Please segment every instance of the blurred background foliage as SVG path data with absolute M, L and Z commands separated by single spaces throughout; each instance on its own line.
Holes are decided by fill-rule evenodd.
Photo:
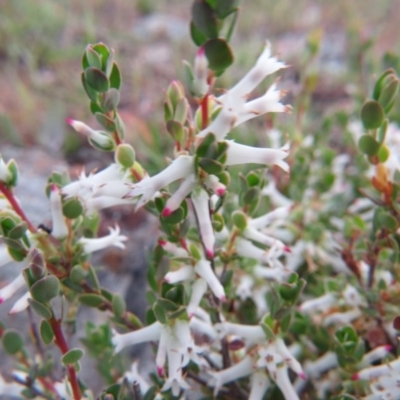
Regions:
M 135 145 L 144 164 L 156 164 L 165 154 L 166 144 L 172 144 L 163 124 L 162 106 L 164 99 L 164 91 L 172 79 L 184 80 L 183 59 L 193 60 L 195 49 L 188 35 L 190 3 L 177 0 L 140 0 L 127 2 L 122 0 L 58 0 L 12 1 L 0 0 L 0 88 L 0 143 L 9 142 L 19 145 L 41 145 L 53 151 L 62 150 L 74 162 L 83 163 L 87 153 L 78 153 L 84 141 L 69 130 L 64 121 L 67 116 L 98 126 L 90 117 L 89 107 L 80 82 L 81 56 L 87 44 L 102 41 L 114 49 L 123 75 L 123 84 L 120 111 L 127 128 L 127 140 Z M 280 126 L 291 135 L 317 131 L 326 117 L 339 113 L 353 114 L 361 108 L 356 99 L 364 99 L 371 89 L 371 77 L 390 65 L 400 73 L 398 16 L 400 12 L 400 2 L 393 0 L 338 0 L 334 2 L 319 0 L 282 1 L 266 0 L 244 0 L 232 46 L 235 52 L 235 63 L 219 80 L 216 87 L 227 87 L 238 79 L 254 62 L 267 38 L 271 41 L 274 53 L 291 66 L 284 71 L 280 86 L 288 91 L 287 101 L 295 107 L 292 117 L 284 116 Z M 256 127 L 270 126 L 272 122 L 268 117 L 254 122 Z M 395 119 L 400 120 L 399 109 L 392 111 Z

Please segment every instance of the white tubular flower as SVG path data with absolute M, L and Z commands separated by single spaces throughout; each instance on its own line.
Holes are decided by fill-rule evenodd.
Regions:
M 267 251 L 264 251 L 261 249 L 252 244 L 250 241 L 240 237 L 236 239 L 236 251 L 239 256 L 251 258 L 258 260 L 261 263 L 266 263 L 268 262 L 267 257 L 268 256 Z
M 164 217 L 168 216 L 177 209 L 178 209 L 181 204 L 197 185 L 197 180 L 194 174 L 190 174 L 182 183 L 176 191 L 168 200 L 162 213 Z
M 294 201 L 288 198 L 278 191 L 278 190 L 275 183 L 272 179 L 268 184 L 262 191 L 261 193 L 266 196 L 269 196 L 270 199 L 275 206 L 281 207 L 281 206 L 285 207 L 285 206 L 289 207 L 293 206 L 294 202 Z
M 261 326 L 255 325 L 244 325 L 227 322 L 223 322 L 215 324 L 215 328 L 220 337 L 224 337 L 227 335 L 234 335 L 239 336 L 246 340 L 250 348 L 253 345 L 261 342 L 266 340 L 265 334 Z
M 137 204 L 136 209 L 140 208 L 153 198 L 159 190 L 175 181 L 186 177 L 194 173 L 193 157 L 185 155 L 181 155 L 172 162 L 172 163 L 159 173 L 151 177 L 147 177 L 134 185 L 132 190 L 126 196 L 132 197 L 141 196 Z
M 314 361 L 306 361 L 304 367 L 307 377 L 318 378 L 326 371 L 330 369 L 335 368 L 339 365 L 338 362 L 337 355 L 332 352 L 328 352 Z
M 276 281 L 281 282 L 285 281 L 292 272 L 291 270 L 284 268 L 275 267 L 275 268 L 268 267 L 264 267 L 259 265 L 255 267 L 254 271 L 253 271 L 255 276 L 258 277 Z
M 369 352 L 365 354 L 360 362 L 360 366 L 365 367 L 371 365 L 372 363 L 382 359 L 383 358 L 387 355 L 388 355 L 392 348 L 392 346 L 390 345 L 383 345 L 377 347 Z
M 110 246 L 114 246 L 122 249 L 126 248 L 123 242 L 127 240 L 127 237 L 123 235 L 120 235 L 120 229 L 117 225 L 115 228 L 109 228 L 110 234 L 106 236 L 99 238 L 80 238 L 78 242 L 83 245 L 83 249 L 86 254 L 89 254 L 94 252 L 105 248 Z
M 10 397 L 21 398 L 21 391 L 23 390 L 23 386 L 15 382 L 14 381 L 10 382 L 5 381 L 2 375 L 0 373 L 0 395 L 5 395 L 6 397 Z
M 183 379 L 182 374 L 182 358 L 181 354 L 174 349 L 168 349 L 167 353 L 168 359 L 168 377 L 165 382 L 161 390 L 166 391 L 172 389 L 173 396 L 178 397 L 181 388 L 186 389 L 190 389 L 190 385 Z
M 105 196 L 112 197 L 123 198 L 129 193 L 131 189 L 126 182 L 119 180 L 111 181 L 94 186 L 93 189 L 94 195 L 99 196 Z
M 191 330 L 202 335 L 206 336 L 210 342 L 214 342 L 217 338 L 217 334 L 212 324 L 194 316 L 190 319 L 190 326 Z M 197 308 L 196 312 L 197 314 L 197 312 L 199 308 Z
M 291 206 L 281 206 L 257 218 L 249 219 L 248 225 L 256 229 L 260 229 L 266 227 L 272 223 L 278 220 L 282 220 L 287 219 L 290 213 Z
M 366 368 L 353 375 L 352 380 L 372 380 L 384 375 L 396 374 L 397 376 L 400 372 L 400 360 L 399 358 L 389 363 L 377 366 L 374 366 Z
M 138 368 L 138 361 L 134 361 L 131 366 L 131 369 L 124 374 L 124 377 L 126 377 L 130 383 L 134 383 L 139 385 L 140 391 L 143 396 L 146 393 L 150 387 L 150 385 L 140 374 Z
M 229 146 L 227 152 L 227 159 L 224 165 L 235 165 L 251 163 L 269 165 L 277 165 L 286 172 L 289 172 L 289 165 L 282 160 L 288 156 L 289 145 L 285 145 L 279 149 L 259 148 L 243 145 L 230 140 L 225 141 Z
M 8 249 L 9 248 L 5 245 L 1 244 L 0 247 L 0 268 L 4 266 L 13 261 L 13 259 L 10 255 Z
M 247 299 L 252 297 L 252 291 L 254 284 L 254 280 L 251 276 L 247 275 L 243 275 L 240 279 L 240 281 L 236 289 L 236 295 L 243 301 Z
M 61 195 L 59 189 L 54 183 L 51 187 L 50 200 L 51 204 L 52 224 L 52 236 L 58 239 L 64 239 L 68 234 L 68 229 L 62 210 L 62 206 Z
M 188 252 L 184 249 L 180 247 L 179 247 L 174 243 L 167 241 L 163 240 L 159 240 L 158 243 L 164 250 L 176 257 L 183 257 L 188 256 Z
M 300 400 L 300 399 L 293 386 L 293 385 L 290 380 L 288 374 L 288 367 L 286 363 L 284 363 L 280 365 L 277 365 L 276 373 L 276 377 L 275 381 L 282 393 L 286 400 Z
M 157 321 L 150 325 L 132 332 L 120 334 L 115 331 L 113 331 L 112 343 L 115 348 L 114 351 L 116 353 L 120 352 L 125 347 L 146 342 L 151 341 L 159 341 L 163 327 L 163 325 Z
M 256 64 L 240 82 L 225 94 L 217 99 L 216 102 L 222 104 L 222 109 L 212 123 L 206 128 L 201 131 L 197 136 L 201 138 L 212 132 L 216 135 L 217 140 L 223 140 L 232 128 L 247 120 L 267 112 L 282 112 L 288 109 L 279 102 L 282 93 L 275 90 L 274 84 L 267 92 L 264 96 L 246 103 L 248 96 L 266 76 L 284 67 L 284 64 L 278 61 L 270 56 L 269 44 L 258 59 Z
M 25 281 L 23 276 L 21 272 L 15 279 L 8 284 L 2 288 L 0 290 L 0 304 L 11 297 L 21 288 L 25 286 Z
M 210 289 L 216 297 L 222 301 L 226 301 L 226 297 L 224 289 L 211 267 L 210 261 L 205 260 L 201 260 L 196 263 L 194 270 L 207 283 Z
M 266 391 L 270 386 L 270 381 L 266 373 L 262 370 L 257 370 L 252 374 L 251 381 L 251 385 L 250 392 L 248 400 L 262 400 Z
M 203 188 L 200 187 L 194 190 L 191 197 L 197 218 L 198 225 L 202 242 L 204 246 L 207 257 L 211 259 L 214 257 L 214 250 L 215 238 L 210 216 L 209 203 L 209 197 L 207 193 Z
M 281 338 L 277 338 L 275 341 L 275 346 L 277 351 L 283 358 L 285 362 L 297 375 L 303 379 L 307 378 L 306 377 L 300 363 L 297 361 L 284 342 Z
M 29 304 L 28 299 L 31 298 L 30 292 L 28 291 L 20 298 L 16 301 L 9 312 L 10 315 L 15 314 L 20 312 L 23 311 L 28 308 Z
M 67 118 L 66 121 L 70 126 L 72 126 L 75 131 L 84 136 L 88 139 L 91 140 L 101 146 L 106 148 L 113 147 L 113 141 L 109 135 L 105 132 L 94 130 L 87 125 L 80 121 L 78 121 Z
M 200 47 L 196 55 L 194 63 L 194 67 L 193 71 L 194 79 L 192 85 L 195 95 L 199 97 L 203 97 L 209 90 L 209 86 L 207 81 L 208 73 L 208 63 L 207 59 L 205 55 L 204 47 Z
M 247 354 L 241 361 L 234 365 L 229 368 L 219 371 L 215 372 L 211 372 L 211 379 L 210 386 L 214 386 L 214 397 L 216 397 L 221 387 L 227 383 L 231 382 L 251 374 L 253 369 L 253 359 Z
M 195 276 L 195 273 L 193 267 L 189 265 L 187 265 L 175 271 L 173 271 L 169 272 L 165 275 L 164 280 L 165 281 L 172 284 L 184 281 L 190 281 L 194 280 Z
M 220 182 L 217 176 L 213 175 L 208 175 L 204 181 L 204 185 L 209 189 L 213 191 L 216 195 L 220 197 L 224 195 L 226 191 L 226 186 Z
M 243 236 L 247 238 L 248 239 L 252 240 L 270 247 L 274 246 L 275 249 L 280 248 L 284 251 L 286 252 L 290 252 L 290 248 L 283 243 L 283 242 L 263 233 L 262 233 L 256 229 L 250 226 L 243 231 Z
M 325 311 L 332 307 L 333 305 L 337 303 L 337 297 L 332 293 L 328 293 L 324 295 L 317 298 L 311 299 L 303 302 L 299 307 L 300 312 L 311 313 L 317 311 Z
M 128 204 L 132 204 L 132 200 L 125 198 L 120 198 L 109 196 L 100 196 L 96 197 L 90 198 L 85 201 L 85 205 L 88 215 L 92 215 L 92 214 L 105 208 L 121 205 Z
M 258 58 L 253 68 L 232 88 L 228 91 L 235 96 L 244 98 L 254 90 L 265 78 L 267 76 L 283 68 L 285 68 L 285 64 L 279 61 L 275 57 L 271 57 L 271 47 L 268 41 L 261 54 Z
M 196 311 L 207 289 L 207 283 L 204 279 L 200 278 L 193 283 L 192 288 L 192 292 L 191 297 L 189 303 L 187 307 L 187 313 L 190 319 L 192 317 Z
M 323 323 L 324 326 L 327 326 L 331 324 L 338 325 L 347 325 L 351 323 L 351 322 L 361 316 L 362 314 L 361 310 L 357 307 L 344 312 L 339 312 L 333 313 L 324 318 Z

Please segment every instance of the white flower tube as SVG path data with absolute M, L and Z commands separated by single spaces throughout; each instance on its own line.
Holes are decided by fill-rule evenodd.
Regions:
M 61 195 L 59 189 L 54 183 L 51 187 L 50 200 L 51 204 L 52 224 L 52 236 L 58 239 L 64 239 L 68 234 L 68 228 L 63 214 L 62 207 Z
M 72 126 L 75 131 L 91 140 L 101 146 L 105 148 L 113 147 L 113 141 L 109 135 L 105 132 L 94 130 L 87 125 L 80 121 L 74 120 L 67 118 L 66 121 L 70 126 Z
M 184 281 L 192 281 L 195 277 L 195 273 L 193 267 L 189 265 L 187 265 L 177 270 L 168 272 L 164 277 L 164 281 L 168 282 L 168 283 L 172 284 Z
M 29 291 L 28 291 L 20 298 L 15 302 L 13 306 L 9 312 L 10 315 L 18 313 L 28 308 L 29 304 L 28 299 L 31 298 L 31 295 Z
M 116 353 L 120 352 L 125 347 L 146 342 L 151 341 L 159 341 L 163 326 L 161 323 L 157 321 L 150 325 L 132 332 L 121 334 L 115 331 L 113 331 L 112 343 L 115 348 L 114 351 Z
M 214 257 L 214 250 L 215 238 L 210 216 L 209 203 L 209 197 L 207 193 L 203 188 L 199 187 L 193 192 L 191 197 L 195 211 L 201 239 L 206 253 L 207 257 L 211 259 Z
M 287 347 L 282 338 L 277 338 L 275 341 L 275 346 L 278 353 L 282 356 L 284 360 L 291 369 L 298 375 L 303 379 L 305 379 L 306 378 L 303 370 L 301 365 L 292 354 Z
M 249 396 L 248 400 L 262 400 L 266 391 L 270 386 L 270 381 L 266 373 L 262 370 L 257 370 L 252 374 L 251 381 L 251 387 Z
M 199 260 L 195 266 L 195 271 L 199 276 L 205 280 L 210 288 L 214 295 L 222 301 L 226 301 L 226 297 L 224 289 L 220 282 L 213 271 L 210 262 L 206 260 Z
M 257 344 L 261 342 L 266 340 L 266 336 L 261 326 L 255 325 L 246 325 L 238 324 L 227 322 L 223 322 L 215 325 L 215 328 L 220 337 L 223 337 L 227 335 L 233 335 L 240 336 L 248 342 L 248 346 L 252 346 L 253 344 Z
M 267 252 L 257 247 L 250 242 L 250 241 L 240 237 L 236 239 L 236 251 L 239 256 L 251 258 L 258 260 L 261 263 L 266 263 L 268 262 L 267 257 Z
M 299 311 L 307 313 L 318 311 L 323 311 L 327 310 L 334 305 L 337 301 L 337 297 L 332 293 L 328 293 L 324 295 L 316 298 L 304 301 L 299 307 Z
M 212 380 L 209 386 L 214 386 L 214 397 L 216 397 L 221 387 L 227 383 L 241 378 L 247 376 L 251 374 L 253 369 L 253 359 L 247 354 L 241 361 L 234 365 L 229 368 L 216 372 L 211 372 Z
M 220 197 L 224 195 L 226 191 L 226 186 L 220 182 L 217 176 L 213 175 L 208 175 L 204 181 L 204 185 L 209 189 L 213 191 L 216 195 Z
M 383 375 L 389 375 L 393 373 L 400 373 L 400 360 L 399 358 L 389 363 L 377 366 L 374 366 L 366 368 L 353 375 L 352 380 L 370 380 L 375 379 Z
M 23 276 L 21 272 L 16 278 L 4 287 L 0 289 L 0 304 L 11 297 L 21 288 L 25 286 L 25 281 Z
M 260 148 L 239 144 L 233 141 L 227 140 L 225 141 L 228 145 L 226 165 L 235 165 L 251 163 L 269 165 L 277 165 L 286 172 L 289 172 L 289 165 L 282 160 L 287 157 L 289 149 L 287 145 L 284 146 L 279 149 L 264 148 Z
M 153 198 L 158 191 L 164 187 L 175 181 L 186 177 L 194 173 L 193 157 L 185 155 L 179 155 L 172 163 L 159 173 L 151 177 L 147 177 L 134 185 L 132 190 L 127 195 L 127 197 L 132 197 L 141 196 L 141 197 L 137 204 L 136 209 L 141 207 Z
M 253 228 L 258 229 L 265 227 L 278 220 L 283 220 L 288 218 L 291 208 L 291 206 L 281 206 L 257 218 L 249 219 L 248 224 L 250 226 Z
M 282 365 L 278 365 L 276 371 L 276 377 L 275 381 L 278 386 L 280 389 L 286 400 L 298 400 L 300 399 L 293 386 L 289 378 L 287 365 L 284 362 Z
M 89 198 L 85 201 L 85 205 L 87 213 L 91 215 L 97 211 L 107 208 L 115 206 L 129 204 L 133 204 L 132 199 L 125 198 L 125 199 L 109 196 L 101 196 Z
M 191 297 L 189 303 L 187 307 L 187 313 L 190 319 L 192 317 L 196 311 L 207 289 L 207 284 L 205 280 L 201 278 L 199 278 L 193 283 L 192 288 L 192 292 Z
M 126 248 L 123 242 L 127 240 L 127 237 L 123 235 L 120 235 L 120 229 L 117 225 L 115 228 L 109 228 L 110 234 L 106 236 L 99 238 L 80 238 L 78 242 L 82 245 L 85 253 L 88 254 L 105 248 L 110 246 L 114 246 L 122 249 Z
M 197 185 L 197 180 L 194 174 L 190 174 L 181 184 L 174 194 L 169 198 L 162 212 L 162 216 L 166 217 L 176 210 L 181 204 Z

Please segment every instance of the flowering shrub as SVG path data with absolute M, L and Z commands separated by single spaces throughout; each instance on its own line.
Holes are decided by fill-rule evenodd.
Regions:
M 66 367 L 62 381 L 51 380 L 52 362 L 46 357 L 29 353 L 19 332 L 2 327 L 1 334 L 4 350 L 17 361 L 11 381 L 0 380 L 1 393 L 22 395 L 28 398 L 65 399 L 94 398 L 97 389 L 79 379 L 79 360 L 85 355 L 82 348 L 70 348 L 64 332 L 66 318 L 75 318 L 79 307 L 93 307 L 108 314 L 109 322 L 98 327 L 88 323 L 83 343 L 88 353 L 97 359 L 100 371 L 109 385 L 100 393 L 100 399 L 159 399 L 199 397 L 229 399 L 298 399 L 302 398 L 369 399 L 400 399 L 397 381 L 400 369 L 397 348 L 399 273 L 399 215 L 398 126 L 390 124 L 387 117 L 397 96 L 398 78 L 393 70 L 386 70 L 376 81 L 371 99 L 363 104 L 359 121 L 337 121 L 347 144 L 344 152 L 331 146 L 325 131 L 292 141 L 276 128 L 268 130 L 269 148 L 246 145 L 244 128 L 236 142 L 228 135 L 243 123 L 268 113 L 289 113 L 292 107 L 281 103 L 285 94 L 275 81 L 260 98 L 252 95 L 266 77 L 287 67 L 273 55 L 268 42 L 252 67 L 236 85 L 216 95 L 216 79 L 233 63 L 233 54 L 228 43 L 238 10 L 236 1 L 195 1 L 192 10 L 191 35 L 198 48 L 193 65 L 186 63 L 189 93 L 179 81 L 172 82 L 166 91 L 164 110 L 166 127 L 174 142 L 173 158 L 163 170 L 151 177 L 136 158 L 134 147 L 124 141 L 124 125 L 117 111 L 122 79 L 112 51 L 105 44 L 88 45 L 83 56 L 82 82 L 90 101 L 90 108 L 102 129 L 96 130 L 79 121 L 68 119 L 68 124 L 100 151 L 114 152 L 115 161 L 101 172 L 83 173 L 72 183 L 65 174 L 52 173 L 46 186 L 52 213 L 52 230 L 33 227 L 13 193 L 19 175 L 15 161 L 0 161 L 0 189 L 2 193 L 0 219 L 2 241 L 0 266 L 15 260 L 19 267 L 16 279 L 0 288 L 0 303 L 25 289 L 10 308 L 10 315 L 31 308 L 40 320 L 40 340 L 47 346 L 55 345 L 61 354 L 51 356 Z M 149 307 L 144 325 L 127 308 L 121 295 L 102 288 L 89 255 L 110 246 L 122 248 L 129 243 L 116 225 L 107 236 L 96 237 L 101 209 L 126 204 L 147 210 L 158 217 L 160 235 L 148 263 Z M 141 376 L 136 361 L 129 370 L 119 356 L 127 347 L 151 341 L 155 351 L 154 374 Z M 249 163 L 245 173 L 230 167 Z

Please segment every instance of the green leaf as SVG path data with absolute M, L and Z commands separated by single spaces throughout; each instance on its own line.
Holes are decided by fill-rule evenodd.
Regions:
M 176 142 L 180 142 L 183 140 L 184 136 L 183 126 L 181 122 L 173 120 L 169 120 L 166 125 L 167 126 L 167 130 L 168 132 Z
M 92 45 L 92 48 L 101 56 L 102 64 L 101 68 L 104 72 L 106 70 L 107 62 L 110 57 L 111 53 L 109 48 L 103 43 L 99 42 L 101 43 L 99 43 Z
M 82 350 L 78 348 L 75 348 L 70 350 L 62 356 L 61 361 L 64 365 L 67 365 L 74 364 L 80 360 L 84 354 L 83 350 Z
M 89 98 L 93 103 L 97 103 L 98 101 L 98 93 L 88 84 L 84 74 L 82 71 L 81 76 L 81 81 L 85 91 Z
M 105 73 L 99 69 L 94 67 L 88 67 L 84 72 L 84 76 L 87 83 L 92 89 L 96 91 L 101 93 L 106 92 L 109 88 L 110 86 L 109 81 Z
M 208 37 L 202 33 L 200 29 L 197 28 L 195 24 L 194 24 L 192 20 L 190 23 L 190 34 L 193 41 L 199 48 L 201 46 L 207 41 Z
M 217 39 L 212 39 L 207 41 L 204 46 L 206 56 L 208 60 L 209 64 L 209 68 L 215 71 L 222 71 L 229 67 L 234 61 L 234 57 L 232 52 L 228 44 L 224 39 L 219 38 Z
M 365 102 L 361 110 L 361 119 L 365 129 L 369 130 L 372 129 L 376 129 L 380 127 L 384 121 L 385 117 L 384 111 L 381 105 L 377 101 L 373 100 L 370 100 Z
M 225 18 L 229 15 L 237 10 L 240 3 L 240 0 L 218 0 L 216 3 L 215 11 L 220 19 L 224 19 Z
M 243 211 L 237 210 L 232 215 L 232 221 L 235 227 L 239 229 L 241 231 L 245 230 L 247 226 L 247 217 L 245 213 Z
M 390 155 L 390 152 L 388 148 L 384 143 L 379 149 L 377 156 L 380 163 L 385 163 L 388 159 Z
M 94 307 L 96 308 L 103 304 L 104 300 L 104 297 L 100 295 L 92 293 L 89 293 L 85 294 L 81 294 L 78 299 L 83 304 L 90 307 Z
M 212 175 L 218 174 L 222 172 L 224 167 L 221 163 L 216 161 L 212 159 L 205 158 L 201 158 L 200 160 L 199 158 L 198 164 L 203 170 L 209 174 L 214 174 Z
M 118 65 L 114 62 L 112 68 L 109 78 L 110 86 L 112 88 L 119 90 L 121 86 L 122 80 L 120 72 Z
M 173 212 L 169 215 L 165 217 L 161 217 L 164 222 L 168 224 L 177 224 L 182 222 L 185 216 L 182 207 L 179 207 L 178 209 Z
M 77 284 L 80 284 L 88 275 L 88 271 L 84 269 L 84 267 L 79 264 L 77 264 L 71 269 L 70 276 L 71 281 Z
M 54 333 L 52 328 L 49 322 L 45 320 L 42 320 L 40 326 L 40 334 L 41 338 L 46 345 L 48 345 L 53 342 L 54 337 Z
M 358 144 L 359 149 L 365 154 L 369 156 L 373 156 L 377 154 L 379 150 L 380 146 L 380 145 L 372 136 L 368 135 L 364 135 L 360 137 Z
M 126 304 L 124 300 L 121 295 L 115 293 L 112 299 L 112 308 L 114 313 L 118 318 L 122 318 L 126 311 Z
M 392 216 L 389 212 L 383 209 L 377 209 L 374 215 L 373 220 L 373 225 L 374 231 L 377 231 L 381 229 L 386 229 L 393 232 L 393 231 L 397 230 L 398 226 L 398 224 L 396 218 Z
M 134 165 L 135 161 L 135 151 L 131 145 L 126 143 L 121 143 L 123 144 L 119 144 L 115 152 L 115 161 L 123 167 L 126 168 L 130 168 Z
M 156 302 L 153 306 L 152 309 L 156 318 L 160 323 L 165 324 L 168 322 L 168 319 L 165 311 L 163 307 L 158 303 L 160 302 Z
M 214 143 L 216 141 L 216 137 L 213 133 L 209 133 L 203 140 L 196 150 L 196 154 L 199 158 L 203 158 L 204 157 L 209 153 L 209 149 Z
M 386 78 L 390 75 L 394 73 L 394 70 L 391 68 L 382 73 L 377 80 L 375 84 L 373 94 L 373 99 L 377 101 L 378 101 L 385 83 Z
M 91 45 L 88 45 L 84 54 L 85 57 L 86 55 L 86 60 L 82 62 L 84 63 L 83 68 L 85 69 L 89 67 L 94 67 L 100 69 L 102 68 L 102 63 L 101 58 L 97 52 L 95 51 Z
M 15 330 L 11 329 L 7 329 L 3 334 L 2 339 L 2 343 L 3 347 L 7 354 L 14 355 L 16 354 L 23 349 L 24 345 L 24 344 L 23 340 L 20 334 Z
M 117 108 L 120 100 L 120 95 L 118 90 L 114 88 L 111 87 L 104 95 L 101 102 L 101 105 L 104 110 L 109 112 L 112 111 Z
M 49 275 L 41 279 L 36 282 L 31 286 L 30 291 L 32 298 L 36 300 L 41 303 L 46 303 L 48 302 L 59 294 L 60 286 L 59 279 L 53 275 Z
M 82 215 L 83 211 L 83 207 L 81 201 L 77 198 L 73 198 L 66 200 L 63 204 L 63 214 L 66 218 L 71 219 L 75 219 Z
M 192 6 L 191 15 L 193 23 L 198 30 L 204 35 L 208 38 L 214 38 L 218 37 L 218 22 L 214 10 L 203 0 L 195 0 Z
M 99 112 L 99 113 L 103 113 L 104 111 L 98 104 L 92 101 L 90 103 L 90 110 L 93 115 Z
M 9 231 L 8 236 L 9 238 L 17 240 L 22 238 L 25 234 L 27 230 L 27 223 L 24 221 L 21 222 Z
M 29 304 L 37 314 L 47 320 L 48 320 L 52 317 L 52 313 L 50 309 L 48 307 L 41 303 L 35 300 L 36 299 L 29 298 L 28 301 Z
M 95 116 L 96 120 L 101 124 L 103 128 L 107 130 L 109 132 L 114 132 L 116 129 L 116 124 L 114 120 L 106 115 L 101 113 L 96 113 Z
M 260 189 L 257 187 L 252 187 L 244 194 L 243 199 L 244 203 L 247 204 L 251 203 L 255 201 L 258 201 L 260 197 Z

